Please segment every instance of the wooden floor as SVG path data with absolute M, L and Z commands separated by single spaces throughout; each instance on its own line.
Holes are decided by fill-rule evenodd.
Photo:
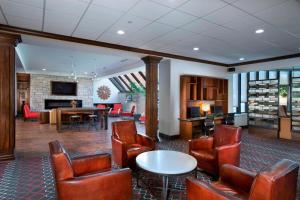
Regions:
M 121 120 L 118 118 L 109 118 L 109 130 L 93 129 L 88 130 L 88 125 L 81 127 L 80 131 L 76 129 L 72 130 L 67 129 L 61 133 L 57 133 L 55 125 L 45 124 L 41 124 L 38 122 L 24 121 L 20 119 L 16 119 L 16 156 L 28 156 L 46 153 L 49 152 L 48 142 L 55 140 L 58 140 L 64 144 L 65 148 L 70 151 L 83 152 L 81 153 L 94 152 L 100 149 L 111 149 L 111 122 L 114 121 Z M 140 133 L 144 133 L 144 126 L 138 123 L 137 122 L 137 127 Z

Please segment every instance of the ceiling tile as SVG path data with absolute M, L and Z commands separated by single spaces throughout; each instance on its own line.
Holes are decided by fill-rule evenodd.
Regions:
M 90 19 L 103 21 L 107 21 L 108 23 L 112 23 L 116 22 L 116 20 L 120 18 L 124 13 L 125 12 L 114 10 L 109 8 L 103 7 L 105 6 L 90 5 L 85 14 L 83 18 L 84 19 Z
M 3 24 L 7 24 L 5 19 L 1 11 L 0 14 L 0 23 Z
M 2 8 L 5 15 L 8 15 L 23 18 L 33 21 L 37 21 L 37 19 L 42 19 L 43 14 L 43 10 L 40 8 L 30 6 L 23 4 L 18 3 L 6 0 L 2 0 L 0 4 Z M 12 24 L 8 21 L 9 25 L 14 25 Z
M 248 14 L 230 5 L 227 6 L 222 8 L 218 10 L 215 12 L 204 17 L 207 20 L 214 23 L 222 25 L 236 19 L 242 19 L 245 17 L 249 16 Z
M 57 13 L 58 12 L 53 12 L 45 11 L 45 18 L 44 27 L 44 31 L 49 32 L 61 34 L 66 35 L 71 35 L 71 34 L 75 28 L 80 18 L 80 17 L 75 14 L 76 15 Z
M 142 17 L 149 20 L 155 20 L 171 11 L 171 9 L 165 6 L 163 6 L 161 5 L 148 0 L 141 0 L 136 6 L 129 11 L 129 13 L 137 16 Z
M 44 0 L 24 0 L 26 1 L 22 0 L 9 0 L 9 1 L 17 3 L 22 4 L 29 6 L 40 8 L 42 9 L 43 7 Z
M 73 36 L 86 38 L 87 39 L 91 39 L 96 40 L 109 26 L 110 24 L 106 22 L 108 21 L 102 20 L 98 20 L 86 19 L 82 19 L 76 30 L 73 34 Z
M 256 13 L 257 16 L 274 25 L 286 31 L 288 31 L 294 34 L 300 34 L 300 25 L 299 21 L 300 17 L 300 2 L 292 1 L 288 1 L 286 2 L 281 4 L 265 10 L 261 12 Z
M 196 33 L 201 33 L 209 29 L 214 29 L 220 26 L 215 24 L 214 24 L 202 19 L 198 19 L 194 21 L 181 27 L 182 29 L 190 31 Z
M 178 8 L 180 10 L 191 14 L 200 17 L 202 17 L 210 13 L 223 7 L 227 5 L 226 3 L 220 0 L 208 0 L 210 1 L 204 0 L 191 0 L 189 1 Z
M 124 45 L 129 44 L 131 45 L 129 46 L 139 46 L 148 42 L 171 31 L 175 29 L 174 27 L 170 27 L 170 26 L 155 22 L 149 25 L 137 32 L 130 35 L 131 36 L 126 37 L 126 34 L 124 39 L 125 40 L 120 43 Z
M 139 0 L 121 0 L 123 1 L 117 0 L 93 0 L 92 4 L 98 5 L 113 9 L 121 11 L 127 11 L 136 4 Z
M 112 34 L 109 32 L 105 32 L 104 35 L 103 33 L 99 39 L 99 41 L 112 43 L 117 44 L 121 42 L 123 40 L 124 40 L 125 35 Z
M 122 16 L 122 18 L 109 29 L 109 32 L 111 32 L 111 34 L 116 34 L 118 30 L 122 30 L 125 31 L 126 35 L 126 36 L 135 32 L 143 28 L 149 24 L 151 23 L 151 21 L 128 13 L 126 15 Z
M 158 21 L 159 22 L 170 25 L 175 27 L 179 27 L 192 21 L 196 19 L 197 18 L 191 15 L 187 14 L 186 14 L 182 12 L 178 11 L 175 10 L 168 14 L 160 18 Z
M 175 8 L 183 4 L 188 1 L 190 0 L 163 0 L 165 1 L 157 0 L 151 0 L 154 2 L 167 6 L 173 8 Z
M 229 22 L 223 25 L 224 26 L 233 29 L 242 33 L 250 34 L 254 34 L 255 30 L 256 30 L 262 27 L 263 24 L 265 24 L 263 21 L 258 19 L 258 18 L 248 15 L 241 18 L 237 18 L 233 19 Z
M 284 2 L 289 0 L 249 0 L 239 0 L 235 2 L 234 1 L 234 5 L 242 9 L 251 13 L 255 13 L 269 8 L 276 5 Z
M 35 20 L 22 17 L 19 17 L 11 15 L 6 15 L 6 17 L 8 21 L 9 25 L 13 26 L 20 27 L 28 29 L 38 30 L 40 31 L 42 27 L 42 20 L 41 18 L 35 19 Z
M 46 2 L 46 10 L 50 12 L 54 12 L 66 15 L 72 15 L 77 17 L 81 17 L 88 5 L 88 3 L 84 1 L 76 0 L 49 0 L 47 1 Z

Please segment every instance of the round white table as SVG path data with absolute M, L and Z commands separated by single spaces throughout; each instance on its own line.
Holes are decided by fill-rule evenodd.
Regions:
M 167 199 L 168 191 L 168 177 L 173 175 L 177 175 L 186 174 L 191 172 L 197 168 L 197 162 L 195 158 L 187 154 L 180 152 L 176 151 L 164 150 L 156 150 L 154 151 L 144 152 L 136 157 L 136 162 L 139 167 L 144 170 L 154 173 L 159 174 L 163 176 L 163 199 Z

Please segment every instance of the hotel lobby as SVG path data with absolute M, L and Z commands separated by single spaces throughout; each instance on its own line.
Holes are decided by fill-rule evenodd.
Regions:
M 299 165 L 300 160 L 300 0 L 93 0 L 92 0 L 0 0 L 0 199 L 123 200 L 194 200 L 198 199 L 209 200 L 240 199 L 263 200 L 287 200 L 300 199 Z

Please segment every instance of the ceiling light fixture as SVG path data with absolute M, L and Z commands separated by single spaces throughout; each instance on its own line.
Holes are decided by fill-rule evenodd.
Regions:
M 246 59 L 242 57 L 238 59 L 241 61 L 244 61 Z
M 122 35 L 126 34 L 125 33 L 125 31 L 121 30 L 119 30 L 118 29 L 117 34 Z
M 264 30 L 262 29 L 258 29 L 254 32 L 257 34 L 260 34 L 264 32 Z
M 89 72 L 84 72 L 85 75 L 89 74 L 87 73 Z
M 199 49 L 199 47 L 194 47 L 193 49 L 194 51 L 198 51 Z
M 41 70 L 46 71 L 46 69 L 44 68 Z

